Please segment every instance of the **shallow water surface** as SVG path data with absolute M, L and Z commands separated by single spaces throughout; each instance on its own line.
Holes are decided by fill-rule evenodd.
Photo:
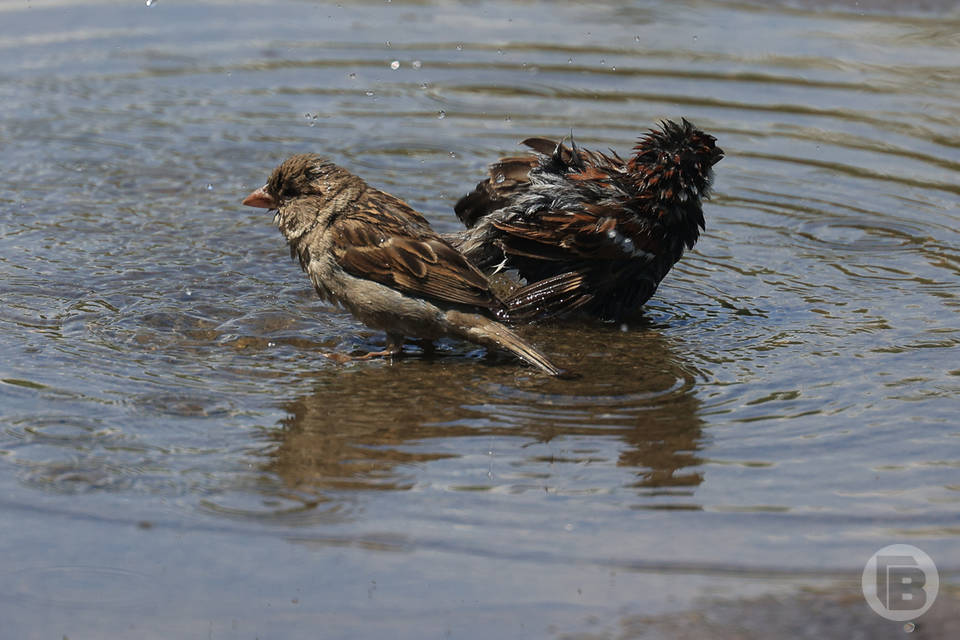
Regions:
M 1 2 L 0 7 L 0 140 L 7 188 L 0 194 L 0 574 L 0 618 L 10 638 L 368 638 L 516 638 L 901 637 L 904 629 L 867 609 L 858 588 L 866 559 L 886 544 L 909 543 L 926 550 L 940 568 L 941 594 L 915 637 L 957 636 L 960 589 L 960 350 L 960 66 L 960 8 L 954 3 L 752 3 L 709 1 L 635 3 L 229 2 Z M 238 204 L 286 154 L 319 151 L 421 209 L 440 232 L 458 228 L 451 205 L 483 175 L 486 164 L 531 136 L 573 136 L 584 146 L 628 151 L 635 138 L 659 119 L 685 116 L 717 137 L 724 150 L 702 240 L 669 275 L 640 318 L 624 327 L 577 321 L 523 328 L 528 339 L 584 376 L 576 382 L 551 380 L 505 356 L 446 341 L 435 356 L 334 365 L 322 352 L 375 350 L 384 337 L 317 299 L 265 213 Z

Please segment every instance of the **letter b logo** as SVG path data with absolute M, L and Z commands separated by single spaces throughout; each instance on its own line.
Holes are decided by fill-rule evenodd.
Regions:
M 883 548 L 873 555 L 865 566 L 862 578 L 862 587 L 865 598 L 872 609 L 884 618 L 895 621 L 906 621 L 918 618 L 934 603 L 939 587 L 939 577 L 932 559 L 923 551 L 910 545 L 894 544 Z

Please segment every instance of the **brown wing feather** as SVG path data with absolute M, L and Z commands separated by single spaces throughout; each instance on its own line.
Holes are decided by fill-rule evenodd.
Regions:
M 537 155 L 503 157 L 489 167 L 489 178 L 479 182 L 474 190 L 460 199 L 454 207 L 457 216 L 467 228 L 474 226 L 479 219 L 508 204 L 510 198 L 523 190 L 529 179 L 529 173 L 538 163 Z
M 577 152 L 575 157 L 573 150 L 562 142 L 541 138 L 529 138 L 520 143 L 544 156 L 551 157 L 558 161 L 565 167 L 569 167 L 576 163 L 579 167 L 585 160 L 588 164 L 597 160 L 595 156 L 603 154 L 596 154 L 574 146 Z
M 548 156 L 552 155 L 556 150 L 558 143 L 555 141 L 543 138 L 532 137 L 524 140 L 521 144 L 534 150 L 541 154 Z
M 501 304 L 491 289 L 487 279 L 457 251 L 430 228 L 424 217 L 396 197 L 371 189 L 358 203 L 358 208 L 352 215 L 339 218 L 333 222 L 331 230 L 334 239 L 333 256 L 349 274 L 378 282 L 416 296 L 446 302 L 498 309 Z
M 659 252 L 659 242 L 648 234 L 641 221 L 619 218 L 616 211 L 599 206 L 585 205 L 581 210 L 543 212 L 535 220 L 527 221 L 515 220 L 493 222 L 494 226 L 503 233 L 501 243 L 505 253 L 550 261 L 608 260 L 639 259 L 638 250 L 652 254 Z M 624 238 L 631 238 L 628 245 Z

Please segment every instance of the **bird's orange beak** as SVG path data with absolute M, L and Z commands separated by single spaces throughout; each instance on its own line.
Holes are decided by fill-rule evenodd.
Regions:
M 242 204 L 248 206 L 270 209 L 277 209 L 277 202 L 271 195 L 266 192 L 265 187 L 260 187 L 260 188 L 252 192 L 243 200 Z

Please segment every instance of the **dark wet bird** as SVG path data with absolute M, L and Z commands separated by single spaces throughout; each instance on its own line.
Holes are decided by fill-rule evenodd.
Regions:
M 616 152 L 602 153 L 542 138 L 530 138 L 523 142 L 534 154 L 502 158 L 489 167 L 489 176 L 455 204 L 455 212 L 468 230 L 452 235 L 451 240 L 475 264 L 486 272 L 514 268 L 527 284 L 508 299 L 508 315 L 515 320 L 534 320 L 580 312 L 611 321 L 624 321 L 653 295 L 661 281 L 686 250 L 694 247 L 704 226 L 702 201 L 710 195 L 714 165 L 724 156 L 715 139 L 684 119 L 679 122 L 666 121 L 639 139 L 629 160 L 623 160 Z
M 368 185 L 364 180 L 315 154 L 292 155 L 274 170 L 264 186 L 252 192 L 242 204 L 276 210 L 275 221 L 321 298 L 344 307 L 366 325 L 386 332 L 386 349 L 361 358 L 399 355 L 406 336 L 422 339 L 426 348 L 432 347 L 432 340 L 443 337 L 463 339 L 490 348 L 506 350 L 551 375 L 563 376 L 567 373 L 497 320 L 505 311 L 505 305 L 491 289 L 488 279 L 450 244 L 433 231 L 424 217 L 402 200 Z

